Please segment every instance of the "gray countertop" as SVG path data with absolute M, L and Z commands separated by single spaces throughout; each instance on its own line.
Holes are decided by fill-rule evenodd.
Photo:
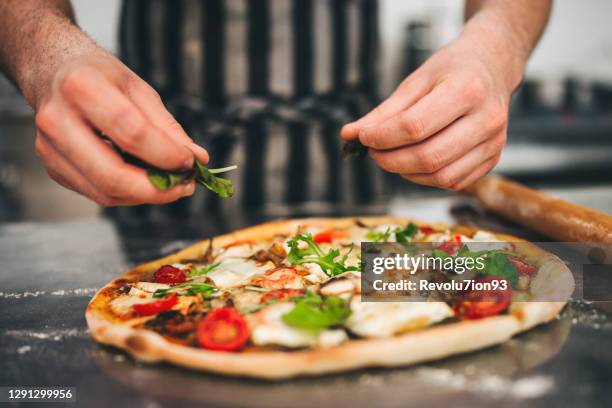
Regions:
M 119 225 L 103 218 L 78 221 L 47 223 L 17 223 L 0 225 L 0 258 L 3 262 L 0 277 L 0 385 L 31 386 L 71 386 L 77 388 L 77 406 L 109 407 L 217 406 L 223 407 L 248 406 L 282 407 L 287 406 L 483 406 L 604 406 L 609 404 L 612 387 L 612 317 L 597 305 L 574 301 L 565 310 L 560 318 L 493 348 L 432 363 L 396 369 L 371 369 L 313 379 L 300 379 L 275 383 L 205 374 L 166 365 L 148 365 L 136 362 L 122 351 L 96 344 L 89 336 L 83 316 L 84 310 L 95 290 L 132 266 L 177 250 L 193 241 L 244 225 L 254 224 L 255 220 L 218 217 L 165 225 Z M 391 211 L 434 220 L 443 219 L 473 223 L 535 239 L 539 237 L 489 215 L 460 199 L 394 201 Z

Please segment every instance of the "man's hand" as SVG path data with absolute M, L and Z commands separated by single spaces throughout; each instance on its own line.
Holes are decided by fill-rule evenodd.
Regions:
M 540 30 L 533 36 L 523 36 L 508 18 L 516 15 L 520 16 L 523 9 L 515 9 L 500 2 L 482 0 L 474 2 L 484 9 L 470 21 L 461 37 L 438 52 L 405 80 L 389 98 L 364 117 L 345 126 L 340 135 L 347 141 L 356 139 L 369 148 L 370 155 L 380 167 L 413 182 L 457 191 L 466 187 L 490 171 L 498 161 L 506 141 L 509 103 L 511 95 L 520 82 L 524 64 L 533 44 L 539 35 Z M 540 13 L 547 16 L 548 8 Z
M 62 67 L 54 77 L 50 92 L 37 108 L 36 121 L 37 131 L 35 147 L 51 178 L 60 184 L 84 195 L 102 205 L 131 205 L 145 203 L 167 203 L 194 192 L 194 182 L 178 186 L 168 191 L 160 191 L 150 183 L 145 170 L 125 163 L 115 150 L 101 139 L 95 132 L 100 131 L 125 151 L 156 167 L 170 170 L 192 168 L 195 154 L 204 164 L 209 160 L 205 150 L 194 144 L 164 106 L 158 94 L 148 85 L 114 57 L 100 49 L 92 54 L 79 57 Z
M 208 154 L 204 149 L 194 144 L 181 127 L 165 108 L 158 94 L 147 84 L 115 57 L 97 46 L 73 24 L 70 3 L 66 0 L 2 0 L 0 8 L 0 65 L 17 84 L 36 112 L 36 151 L 51 178 L 60 184 L 86 196 L 104 206 L 170 202 L 193 193 L 195 187 L 194 182 L 177 186 L 167 191 L 160 191 L 149 181 L 145 170 L 126 163 L 113 148 L 98 136 L 102 133 L 126 152 L 158 168 L 172 170 L 191 168 L 195 158 L 204 163 L 208 162 Z

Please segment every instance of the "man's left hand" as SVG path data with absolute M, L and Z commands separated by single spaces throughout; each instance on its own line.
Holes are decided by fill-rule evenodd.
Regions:
M 483 38 L 460 38 L 435 54 L 417 70 L 403 81 L 390 97 L 368 114 L 357 121 L 346 125 L 340 134 L 345 141 L 358 139 L 369 148 L 369 154 L 380 167 L 415 183 L 443 188 L 456 191 L 463 189 L 490 171 L 498 162 L 506 140 L 510 96 L 520 81 L 523 64 L 509 58 L 512 50 L 498 43 L 499 48 L 493 47 Z

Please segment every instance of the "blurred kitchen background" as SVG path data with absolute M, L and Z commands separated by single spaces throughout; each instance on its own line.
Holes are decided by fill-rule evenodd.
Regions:
M 508 143 L 496 172 L 537 187 L 543 188 L 607 212 L 612 207 L 612 30 L 608 21 L 612 13 L 612 2 L 608 0 L 592 0 L 585 2 L 570 0 L 556 0 L 550 25 L 528 64 L 525 82 L 515 95 L 512 107 Z M 0 77 L 0 222 L 28 220 L 51 220 L 90 217 L 100 213 L 97 206 L 76 194 L 62 188 L 49 179 L 34 153 L 33 114 L 9 83 Z M 438 48 L 456 36 L 461 31 L 463 2 L 456 0 L 382 0 L 380 17 L 382 56 L 381 95 L 387 95 L 401 79 L 421 63 Z M 120 0 L 74 0 L 78 22 L 100 45 L 117 52 L 117 29 L 120 7 Z M 447 194 L 436 190 L 406 184 L 399 191 L 405 197 Z

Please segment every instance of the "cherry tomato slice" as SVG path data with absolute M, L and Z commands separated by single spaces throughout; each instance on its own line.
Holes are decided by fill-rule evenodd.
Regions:
M 248 244 L 252 244 L 253 242 L 250 240 L 237 240 L 224 246 L 223 249 L 227 250 L 228 249 L 237 246 Z
M 511 302 L 512 289 L 508 282 L 507 289 L 487 290 L 472 290 L 463 294 L 463 299 L 458 301 L 454 304 L 453 309 L 457 316 L 466 319 L 478 319 L 499 314 L 507 308 Z M 483 282 L 504 281 L 504 277 L 487 277 L 478 279 L 475 282 Z
M 508 255 L 507 258 L 513 265 L 516 269 L 519 274 L 531 275 L 536 272 L 536 267 L 523 258 L 516 256 Z
M 180 269 L 169 265 L 164 265 L 157 270 L 154 275 L 155 282 L 159 283 L 170 284 L 177 284 L 182 283 L 186 281 L 186 276 L 184 272 Z
M 424 235 L 428 235 L 434 232 L 434 230 L 432 227 L 428 226 L 422 226 L 418 228 Z
M 462 243 L 461 236 L 459 235 L 455 235 L 455 236 L 441 244 L 435 249 L 441 250 L 448 253 L 449 255 L 453 255 L 461 248 L 463 244 Z
M 226 307 L 213 310 L 199 323 L 197 330 L 197 337 L 200 347 L 208 349 L 222 351 L 237 351 L 243 348 L 249 337 L 249 332 L 247 323 L 243 316 L 235 309 L 231 307 Z
M 176 293 L 174 293 L 166 297 L 149 303 L 137 304 L 132 306 L 134 311 L 141 316 L 147 316 L 157 314 L 171 309 L 178 301 L 178 297 Z
M 343 238 L 347 236 L 344 231 L 336 230 L 327 230 L 314 235 L 313 240 L 317 243 L 332 243 L 336 239 Z
M 273 301 L 282 301 L 301 296 L 305 293 L 301 290 L 297 289 L 277 289 L 269 292 L 263 295 L 260 300 L 260 303 L 264 304 Z

